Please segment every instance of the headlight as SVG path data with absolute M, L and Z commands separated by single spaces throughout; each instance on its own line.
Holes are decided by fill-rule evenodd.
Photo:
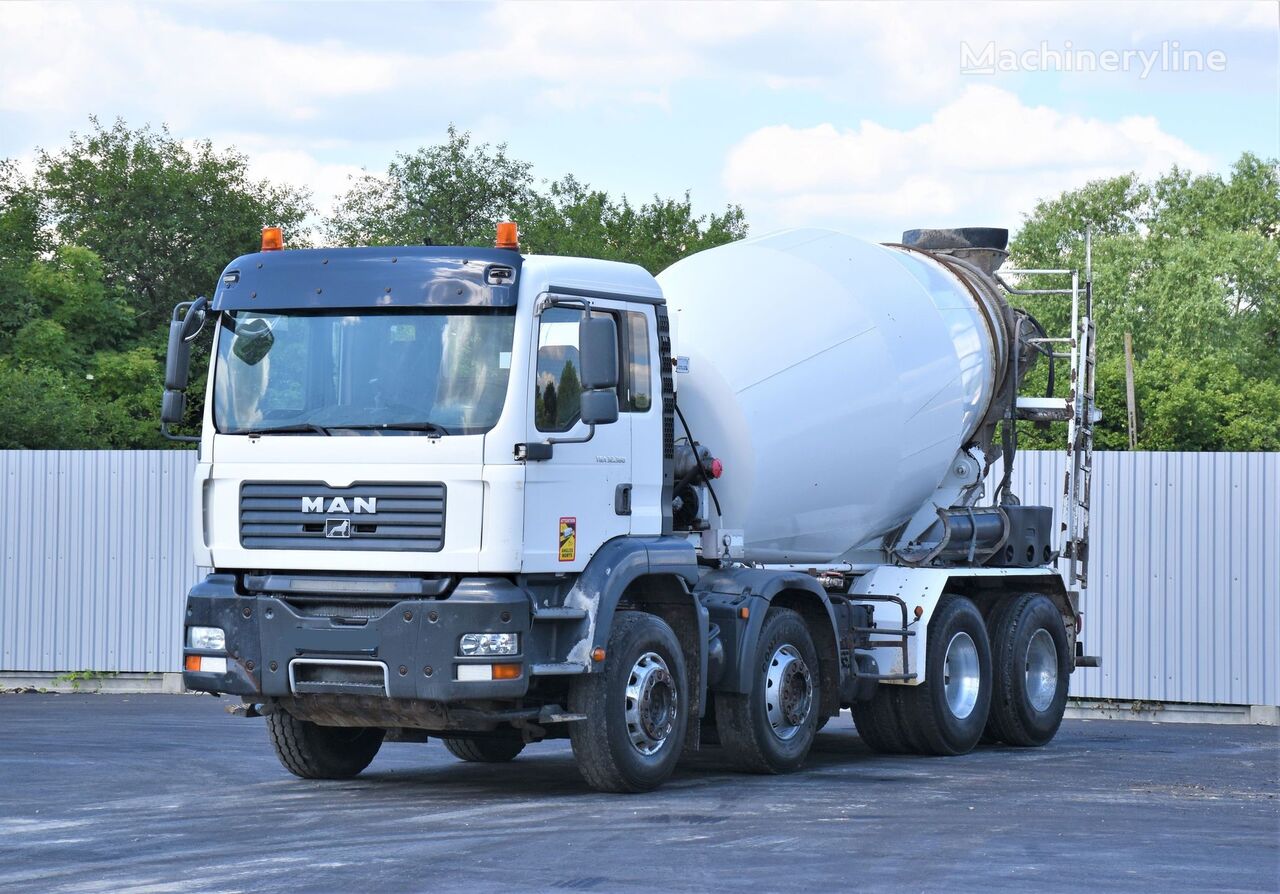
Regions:
M 469 633 L 462 636 L 460 642 L 460 655 L 466 657 L 507 656 L 518 654 L 519 649 L 518 633 Z
M 187 647 L 193 649 L 215 651 L 225 651 L 225 633 L 223 629 L 214 627 L 193 626 L 188 628 L 187 639 Z

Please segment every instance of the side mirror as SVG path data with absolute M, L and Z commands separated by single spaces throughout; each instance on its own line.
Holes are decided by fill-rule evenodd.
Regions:
M 580 412 L 582 422 L 591 425 L 611 424 L 617 421 L 619 416 L 619 405 L 618 398 L 615 388 L 584 391 L 581 395 Z
M 165 370 L 164 391 L 161 410 L 161 432 L 167 439 L 183 441 L 198 441 L 200 438 L 170 434 L 168 427 L 179 424 L 183 421 L 186 400 L 184 393 L 189 381 L 191 350 L 191 344 L 203 328 L 207 315 L 208 300 L 202 296 L 191 302 L 183 302 L 175 306 L 170 323 Z
M 182 391 L 174 390 L 166 390 L 163 395 L 161 413 L 161 422 L 167 424 L 176 425 L 182 422 L 185 409 L 185 396 Z
M 579 324 L 579 346 L 582 388 L 586 391 L 598 389 L 616 389 L 618 382 L 618 338 L 616 322 L 611 315 L 592 316 L 588 313 Z
M 237 325 L 232 346 L 232 353 L 246 365 L 252 366 L 262 361 L 274 344 L 274 336 L 269 324 L 261 318 L 253 318 Z
M 201 295 L 190 306 L 183 320 L 182 339 L 187 342 L 193 341 L 203 328 L 207 315 L 208 299 Z
M 171 318 L 166 361 L 165 388 L 180 391 L 186 388 L 189 380 L 190 355 L 191 351 L 190 344 L 203 328 L 206 316 L 207 299 L 201 297 L 190 303 L 183 302 L 176 306 Z M 185 314 L 180 317 L 183 307 L 187 307 Z

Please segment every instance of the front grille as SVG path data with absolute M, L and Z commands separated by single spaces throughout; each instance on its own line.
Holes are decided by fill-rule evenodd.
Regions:
M 386 614 L 397 603 L 389 601 L 381 600 L 353 603 L 313 602 L 286 598 L 284 601 L 300 616 L 307 617 L 377 620 Z
M 345 488 L 333 488 L 320 483 L 294 482 L 243 482 L 240 491 L 240 541 L 245 549 L 319 549 L 375 551 L 440 551 L 444 545 L 446 489 L 444 484 L 357 483 Z

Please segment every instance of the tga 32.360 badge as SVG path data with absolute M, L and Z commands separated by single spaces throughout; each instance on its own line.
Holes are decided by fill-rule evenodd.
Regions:
M 570 562 L 575 560 L 576 554 L 576 530 L 577 526 L 576 517 L 560 517 L 559 522 L 559 560 L 563 562 Z

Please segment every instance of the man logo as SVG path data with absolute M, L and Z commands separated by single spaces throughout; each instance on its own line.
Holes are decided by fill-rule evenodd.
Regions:
M 332 539 L 348 539 L 351 535 L 351 518 L 328 518 L 325 524 L 325 537 Z
M 332 497 L 326 507 L 324 496 L 318 497 L 301 497 L 301 512 L 306 513 L 343 514 L 376 514 L 377 497 L 366 498 L 356 497 L 352 500 L 354 507 L 352 509 L 345 497 Z

